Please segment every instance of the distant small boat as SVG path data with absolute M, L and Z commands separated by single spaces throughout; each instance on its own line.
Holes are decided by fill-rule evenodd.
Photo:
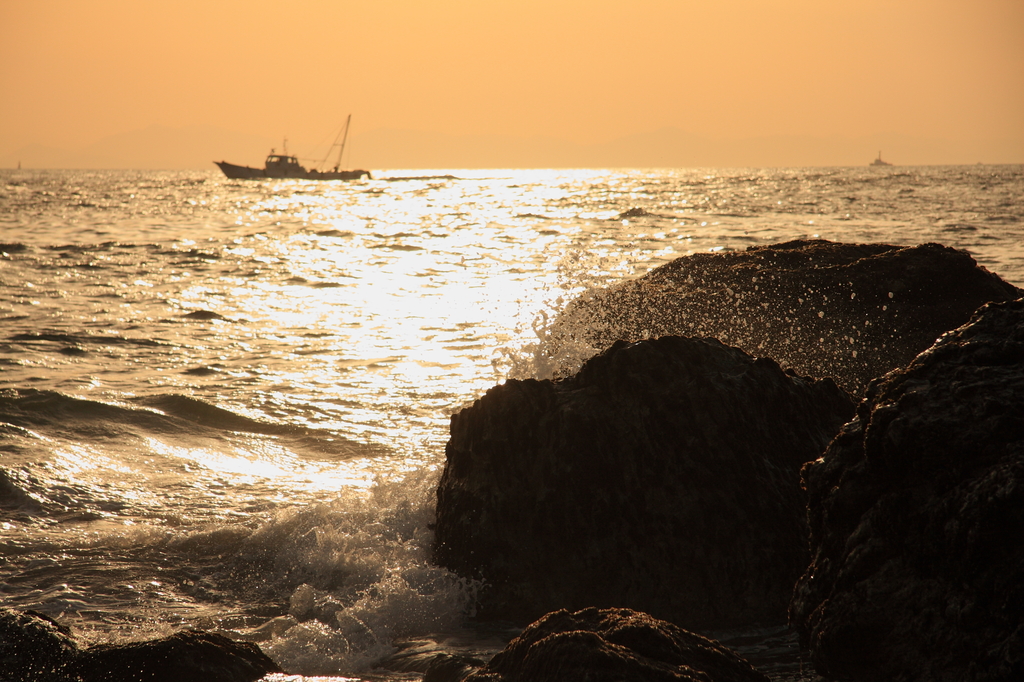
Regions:
M 892 166 L 892 164 L 881 159 L 881 151 L 879 151 L 878 156 L 869 166 Z
M 298 158 L 287 153 L 287 140 L 284 145 L 284 154 L 277 154 L 273 148 L 266 158 L 263 169 L 233 164 L 224 161 L 214 162 L 229 179 L 298 179 L 321 180 L 358 180 L 364 178 L 373 178 L 368 170 L 340 170 L 341 160 L 347 138 L 351 115 L 349 115 L 344 128 L 344 137 L 339 145 L 336 139 L 331 148 L 339 146 L 338 159 L 332 170 L 307 169 L 299 162 Z

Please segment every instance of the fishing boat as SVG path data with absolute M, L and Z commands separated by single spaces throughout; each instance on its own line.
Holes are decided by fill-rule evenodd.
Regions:
M 274 148 L 267 157 L 263 168 L 237 165 L 224 161 L 214 162 L 229 179 L 298 179 L 321 180 L 358 180 L 364 178 L 373 178 L 368 170 L 341 170 L 340 166 L 347 138 L 351 115 L 349 115 L 342 133 L 338 133 L 341 140 L 339 145 L 337 136 L 328 153 L 328 157 L 335 146 L 339 148 L 337 159 L 333 169 L 321 170 L 317 167 L 307 169 L 299 161 L 298 157 L 287 154 L 287 140 L 283 148 L 284 153 L 278 154 Z M 320 163 L 326 163 L 326 159 Z
M 873 160 L 870 166 L 892 166 L 892 164 L 883 160 L 881 156 L 881 151 L 879 151 L 878 156 L 875 160 Z

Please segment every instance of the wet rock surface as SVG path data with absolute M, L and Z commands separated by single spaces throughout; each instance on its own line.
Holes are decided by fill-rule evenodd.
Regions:
M 458 573 L 486 581 L 478 615 L 483 619 L 506 619 L 525 624 L 552 610 L 628 606 L 692 629 L 784 621 L 794 582 L 808 563 L 804 501 L 799 485 L 799 468 L 817 457 L 853 412 L 853 402 L 830 380 L 811 380 L 787 374 L 772 360 L 757 359 L 712 339 L 664 338 L 632 344 L 621 343 L 587 362 L 577 375 L 560 381 L 511 380 L 490 390 L 470 407 L 453 416 L 446 465 L 438 489 L 434 561 Z
M 802 375 L 834 378 L 845 390 L 858 395 L 871 379 L 909 363 L 916 355 L 931 346 L 940 335 L 967 322 L 976 309 L 987 302 L 1014 300 L 1024 292 L 979 266 L 966 252 L 935 244 L 907 247 L 882 244 L 845 244 L 819 240 L 804 240 L 749 248 L 745 251 L 684 256 L 639 278 L 586 294 L 568 306 L 551 332 L 560 353 L 573 357 L 569 349 L 578 344 L 604 349 L 616 341 L 675 335 L 716 338 L 756 356 L 771 357 Z
M 0 679 L 33 680 L 57 679 L 58 672 L 78 654 L 78 648 L 69 630 L 45 615 L 31 611 L 22 612 L 4 608 L 0 610 Z
M 121 644 L 100 645 L 84 649 L 79 647 L 68 629 L 42 614 L 4 609 L 0 612 L 0 679 L 59 682 L 180 682 L 184 680 L 201 680 L 205 682 L 254 682 L 270 673 L 283 671 L 255 645 L 235 642 L 221 635 L 187 629 L 161 639 Z
M 426 673 L 423 682 L 633 682 L 768 682 L 768 677 L 756 671 L 744 660 L 716 642 L 645 614 L 627 609 L 605 609 L 590 608 L 573 613 L 563 610 L 548 614 L 532 624 L 484 666 L 473 671 L 475 662 L 457 657 L 438 657 Z
M 434 682 L 462 679 L 484 667 L 486 663 L 523 632 L 523 628 L 504 623 L 474 621 L 470 626 L 472 634 L 464 632 L 423 639 L 400 640 L 396 642 L 399 651 L 375 664 L 382 670 L 403 673 L 430 674 Z M 800 647 L 797 634 L 783 622 L 772 626 L 708 631 L 699 633 L 732 651 L 774 682 L 825 682 L 815 672 L 808 652 Z
M 832 443 L 821 460 L 807 465 L 802 474 L 808 491 L 812 562 L 795 589 L 790 615 L 820 672 L 827 677 L 856 680 L 1024 680 L 1024 471 L 1024 300 L 985 306 L 970 323 L 943 338 L 908 366 L 872 384 L 855 418 Z

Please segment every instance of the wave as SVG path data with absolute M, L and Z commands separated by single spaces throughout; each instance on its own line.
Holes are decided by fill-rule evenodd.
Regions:
M 51 435 L 92 439 L 125 435 L 129 431 L 159 433 L 197 432 L 199 426 L 243 430 L 247 427 L 273 429 L 273 426 L 262 427 L 256 422 L 186 396 L 162 396 L 138 399 L 142 403 L 151 402 L 155 406 L 165 404 L 171 413 L 161 413 L 151 409 L 137 409 L 117 404 L 78 398 L 51 390 L 25 389 L 6 389 L 0 392 L 0 423 L 38 430 L 45 430 Z M 38 339 L 76 342 L 76 337 L 68 335 L 32 335 Z M 215 424 L 217 417 L 223 418 L 220 425 Z
M 86 399 L 55 391 L 30 389 L 0 389 L 0 451 L 30 453 L 51 451 L 56 444 L 53 439 L 67 443 L 65 450 L 89 447 L 115 459 L 121 456 L 134 460 L 142 457 L 142 451 L 168 448 L 185 452 L 191 449 L 210 451 L 210 445 L 245 436 L 268 436 L 301 460 L 331 462 L 363 457 L 376 457 L 386 453 L 381 445 L 355 441 L 333 431 L 292 424 L 254 419 L 215 406 L 201 399 L 185 395 L 169 394 L 135 397 L 120 403 Z M 227 445 L 218 445 L 213 450 L 221 450 Z
M 73 611 L 115 614 L 141 607 L 151 616 L 159 612 L 202 614 L 210 620 L 195 623 L 242 640 L 256 642 L 289 673 L 325 675 L 368 670 L 400 649 L 399 641 L 459 632 L 473 614 L 481 585 L 429 563 L 437 471 L 421 470 L 399 477 L 378 479 L 369 490 L 344 489 L 331 499 L 278 511 L 258 525 L 241 521 L 190 526 L 138 523 L 83 534 L 33 535 L 19 551 L 54 557 L 29 568 L 33 584 L 68 583 L 92 587 L 49 596 L 48 607 L 74 598 Z M 46 504 L 25 491 L 23 475 L 0 472 L 0 514 L 15 505 L 27 512 Z M 36 608 L 40 592 L 24 583 L 25 588 L 10 595 L 20 608 Z M 138 629 L 125 630 L 121 638 L 138 638 Z
M 218 437 L 226 433 L 237 433 L 287 437 L 287 443 L 334 458 L 341 456 L 353 457 L 381 454 L 380 447 L 352 441 L 337 433 L 298 425 L 253 419 L 216 406 L 194 397 L 177 394 L 165 394 L 132 398 L 126 405 L 78 398 L 55 391 L 34 389 L 2 389 L 0 393 L 0 429 L 4 426 L 42 431 L 48 435 L 73 439 L 118 438 L 133 434 L 141 437 L 154 434 Z M 68 335 L 51 335 L 66 343 L 74 342 L 78 338 Z
M 255 590 L 268 600 L 287 598 L 287 613 L 241 636 L 255 641 L 288 671 L 316 675 L 365 670 L 397 650 L 396 639 L 456 630 L 472 612 L 481 585 L 429 564 L 427 557 L 433 538 L 435 471 L 420 471 L 392 480 L 378 479 L 368 495 L 342 494 L 332 501 L 283 512 L 243 541 L 230 573 L 241 589 Z
M 0 468 L 0 508 L 7 510 L 16 510 L 37 513 L 42 510 L 43 501 L 30 492 L 22 479 L 23 475 L 19 472 L 10 472 Z
M 80 348 L 83 344 L 118 345 L 156 347 L 173 345 L 151 339 L 135 338 L 116 335 L 86 334 L 72 334 L 57 332 L 27 332 L 15 334 L 9 337 L 8 341 L 33 342 L 53 342 L 67 344 Z
M 228 318 L 216 312 L 207 310 L 198 310 L 178 316 L 182 319 L 205 321 L 233 321 Z
M 448 174 L 442 175 L 432 175 L 410 176 L 396 176 L 381 178 L 382 180 L 391 182 L 408 181 L 442 181 L 459 180 L 462 178 Z

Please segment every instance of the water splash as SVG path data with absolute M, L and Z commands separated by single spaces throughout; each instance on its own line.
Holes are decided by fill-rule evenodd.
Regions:
M 428 563 L 437 471 L 419 471 L 400 478 L 378 479 L 367 495 L 345 492 L 331 501 L 283 513 L 256 531 L 243 546 L 239 563 L 234 568 L 235 577 L 244 584 L 250 575 L 258 578 L 253 588 L 267 592 L 268 598 L 287 592 L 288 613 L 241 635 L 256 640 L 285 669 L 309 675 L 365 670 L 397 650 L 395 639 L 456 630 L 473 611 L 481 583 L 463 578 Z
M 598 352 L 599 348 L 584 340 L 590 335 L 583 332 L 603 323 L 598 317 L 587 313 L 583 305 L 567 309 L 568 301 L 588 300 L 613 282 L 635 274 L 640 255 L 638 251 L 625 244 L 622 249 L 614 253 L 605 253 L 576 248 L 565 253 L 557 262 L 557 276 L 555 285 L 544 298 L 541 309 L 534 312 L 528 323 L 524 322 L 526 315 L 522 310 L 516 329 L 517 337 L 524 340 L 518 345 L 500 348 L 493 361 L 495 371 L 504 377 L 516 379 L 549 379 L 574 373 L 588 359 Z M 581 333 L 566 333 L 570 328 Z

